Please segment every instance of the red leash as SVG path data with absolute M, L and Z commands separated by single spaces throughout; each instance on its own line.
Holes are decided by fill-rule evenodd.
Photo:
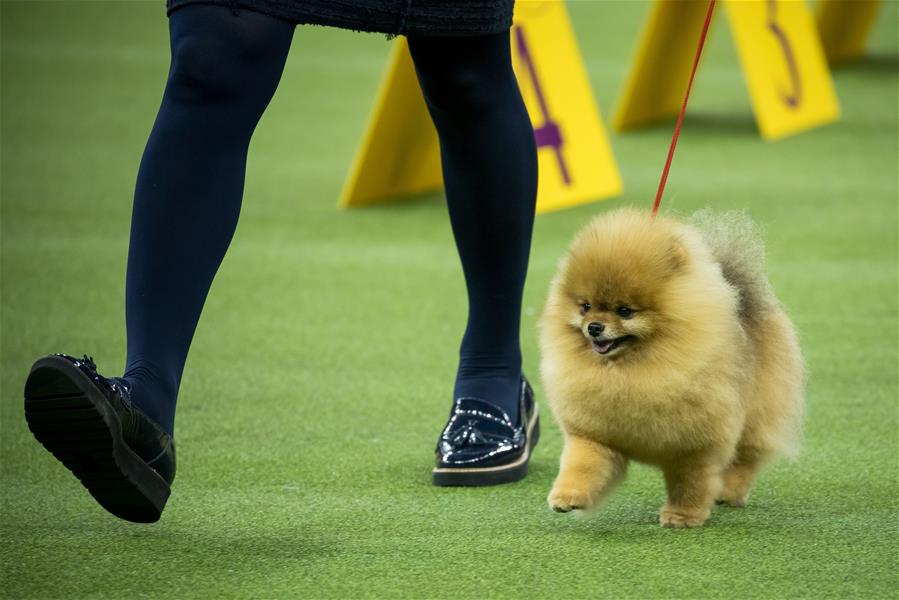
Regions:
M 666 183 L 674 152 L 680 131 L 688 100 L 694 77 L 696 72 L 711 20 L 716 0 L 710 0 L 706 18 L 704 23 L 684 99 L 676 125 L 672 141 L 668 153 L 652 211 L 653 219 L 657 214 Z

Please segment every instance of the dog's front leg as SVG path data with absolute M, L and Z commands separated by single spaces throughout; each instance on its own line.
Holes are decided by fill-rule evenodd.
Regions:
M 597 506 L 623 477 L 626 471 L 628 461 L 622 454 L 606 446 L 582 437 L 568 434 L 565 438 L 565 442 L 560 464 L 560 470 L 548 498 L 549 507 L 558 512 L 568 512 L 575 509 L 589 509 Z

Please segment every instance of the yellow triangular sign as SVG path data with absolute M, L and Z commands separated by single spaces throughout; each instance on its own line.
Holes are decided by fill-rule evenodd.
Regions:
M 839 116 L 839 106 L 813 17 L 803 0 L 720 0 L 719 4 L 725 10 L 746 81 L 759 130 L 764 138 L 776 139 L 836 120 Z M 614 126 L 619 131 L 636 128 L 677 116 L 685 90 L 708 4 L 707 0 L 678 1 L 656 0 L 642 38 L 636 58 L 616 112 Z
M 882 0 L 819 0 L 816 13 L 818 29 L 826 57 L 831 64 L 839 64 L 860 58 L 864 53 L 866 43 L 882 4 Z
M 512 37 L 513 65 L 533 124 L 538 145 L 539 182 L 536 212 L 545 212 L 620 194 L 622 186 L 620 177 L 585 70 L 564 3 L 558 0 L 517 2 Z M 340 206 L 349 207 L 378 203 L 438 189 L 442 184 L 437 137 L 422 97 L 405 40 L 401 38 L 395 41 L 390 55 L 388 72 L 381 85 L 372 115 L 341 195 Z

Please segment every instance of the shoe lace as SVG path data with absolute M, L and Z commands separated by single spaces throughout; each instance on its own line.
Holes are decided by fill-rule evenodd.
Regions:
M 130 397 L 130 390 L 123 380 L 116 378 L 107 378 L 99 374 L 95 363 L 93 357 L 85 354 L 78 362 L 90 371 L 89 375 L 93 380 L 113 393 L 118 395 L 122 404 L 129 412 L 133 412 L 133 408 Z
M 85 354 L 79 362 L 80 362 L 91 370 L 96 374 L 97 372 L 97 368 L 95 363 L 93 357 L 89 356 Z
M 469 419 L 468 423 L 455 432 L 452 438 L 453 445 L 460 447 L 481 446 L 489 443 L 489 440 L 477 429 L 477 425 L 475 421 Z

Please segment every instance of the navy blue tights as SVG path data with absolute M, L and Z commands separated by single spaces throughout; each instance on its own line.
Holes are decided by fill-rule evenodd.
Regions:
M 242 9 L 237 15 L 220 6 L 192 5 L 173 12 L 170 18 L 172 62 L 163 100 L 140 165 L 135 194 L 126 287 L 128 353 L 125 377 L 132 385 L 134 401 L 166 430 L 173 432 L 175 403 L 186 357 L 207 293 L 236 228 L 241 204 L 248 146 L 254 129 L 277 87 L 295 28 L 290 23 Z M 508 33 L 482 37 L 409 39 L 421 86 L 440 137 L 447 203 L 468 289 L 470 317 L 462 343 L 455 394 L 484 397 L 514 412 L 520 371 L 519 322 L 536 195 L 536 154 L 532 129 L 511 69 Z

